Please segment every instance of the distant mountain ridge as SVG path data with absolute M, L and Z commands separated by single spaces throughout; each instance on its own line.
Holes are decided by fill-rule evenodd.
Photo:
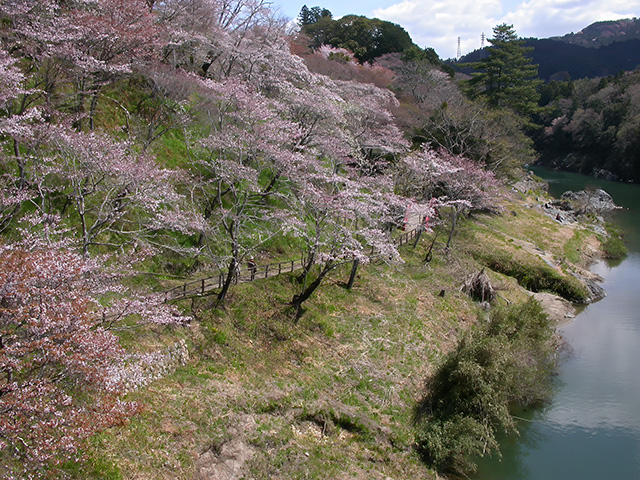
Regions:
M 630 71 L 638 69 L 640 65 L 640 39 L 635 38 L 626 41 L 616 42 L 596 48 L 587 47 L 552 39 L 525 39 L 525 45 L 534 48 L 530 54 L 533 62 L 537 64 L 540 78 L 547 80 L 558 80 L 603 77 L 616 74 L 621 71 Z
M 595 22 L 577 33 L 543 39 L 529 38 L 525 40 L 525 45 L 534 49 L 530 53 L 533 63 L 538 64 L 539 77 L 546 81 L 571 79 L 603 77 L 616 74 L 621 71 L 631 71 L 640 68 L 640 19 L 633 18 L 613 21 Z M 476 50 L 461 58 L 457 64 L 463 72 L 468 73 L 461 63 L 479 61 L 485 54 L 483 50 Z
M 550 39 L 590 48 L 596 48 L 618 42 L 622 42 L 633 39 L 640 39 L 640 19 L 635 18 L 610 21 L 606 21 L 596 22 L 588 26 L 579 32 L 567 34 L 563 36 L 551 37 Z

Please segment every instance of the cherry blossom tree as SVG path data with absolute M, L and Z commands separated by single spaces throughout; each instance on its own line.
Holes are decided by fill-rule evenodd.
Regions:
M 394 118 L 389 109 L 398 104 L 395 96 L 388 90 L 379 88 L 371 84 L 337 81 L 336 84 L 339 94 L 345 99 L 343 132 L 350 147 L 349 162 L 359 170 L 362 175 L 371 175 L 383 173 L 391 157 L 407 149 L 408 145 L 396 124 Z
M 58 225 L 59 219 L 53 216 L 32 216 L 26 218 L 27 228 L 21 231 L 22 242 L 11 244 L 0 243 L 0 424 L 0 457 L 8 462 L 0 470 L 1 475 L 36 471 L 45 465 L 80 456 L 83 441 L 96 432 L 121 423 L 140 409 L 140 405 L 121 400 L 126 387 L 148 383 L 149 379 L 138 373 L 133 379 L 127 376 L 132 369 L 131 355 L 124 351 L 112 331 L 129 318 L 139 323 L 181 324 L 190 320 L 162 301 L 162 296 L 131 291 L 123 285 L 124 278 L 133 274 L 132 266 L 152 252 L 144 251 L 114 258 L 105 257 L 89 258 L 76 250 L 74 242 L 62 236 L 63 232 Z
M 368 263 L 373 256 L 389 261 L 399 261 L 400 258 L 387 226 L 395 224 L 396 220 L 393 215 L 394 207 L 405 203 L 390 192 L 392 185 L 384 185 L 384 180 L 378 181 L 376 185 L 349 175 L 348 169 L 336 172 L 324 163 L 317 161 L 306 164 L 304 175 L 300 176 L 294 188 L 296 194 L 297 222 L 289 226 L 304 242 L 303 256 L 305 260 L 300 278 L 300 291 L 293 298 L 291 303 L 297 319 L 303 314 L 302 305 L 321 284 L 328 274 L 339 265 L 346 262 Z M 319 265 L 319 271 L 314 272 L 314 265 Z
M 95 313 L 95 277 L 96 263 L 70 251 L 68 242 L 47 243 L 32 237 L 17 245 L 0 245 L 0 261 L 3 266 L 0 272 L 0 395 L 0 451 L 23 462 L 26 470 L 36 469 L 48 462 L 56 462 L 79 454 L 82 441 L 97 431 L 122 422 L 138 410 L 139 406 L 120 400 L 121 386 L 110 382 L 109 371 L 121 361 L 123 353 L 116 337 L 98 324 Z
M 149 71 L 144 79 L 145 93 L 133 111 L 138 117 L 132 121 L 136 124 L 127 127 L 133 127 L 136 137 L 144 152 L 164 135 L 171 131 L 183 131 L 188 128 L 192 120 L 189 114 L 191 103 L 188 98 L 195 91 L 194 80 L 192 76 L 183 71 L 174 69 L 164 65 L 159 65 Z
M 326 270 L 314 281 L 304 280 L 311 288 L 305 288 L 296 302 L 296 311 L 334 267 L 338 258 L 354 260 L 362 250 L 377 242 L 380 252 L 388 248 L 388 237 L 379 230 L 381 223 L 388 222 L 386 206 L 367 191 L 362 179 L 378 177 L 387 164 L 388 157 L 407 147 L 387 108 L 395 103 L 393 95 L 372 85 L 353 85 L 349 82 L 337 82 L 309 71 L 301 60 L 282 48 L 277 36 L 256 27 L 245 33 L 241 50 L 234 50 L 239 74 L 221 81 L 204 80 L 201 95 L 207 99 L 199 108 L 206 113 L 211 129 L 209 135 L 196 143 L 194 150 L 202 173 L 197 197 L 203 199 L 204 213 L 212 226 L 224 228 L 224 232 L 211 230 L 208 234 L 212 239 L 226 238 L 225 284 L 218 299 L 222 301 L 239 263 L 258 244 L 245 236 L 247 232 L 259 233 L 260 238 L 268 237 L 265 227 L 278 230 L 281 219 L 291 215 L 300 217 L 295 232 L 305 238 L 308 262 L 303 277 L 307 279 L 320 251 L 330 260 L 325 263 Z M 289 212 L 275 207 L 271 199 L 277 199 L 277 205 L 291 205 Z M 360 233 L 351 223 L 358 216 Z M 376 215 L 364 212 L 375 205 Z M 307 228 L 319 230 L 315 235 L 308 234 Z M 349 227 L 343 222 L 351 216 Z M 335 201 L 327 203 L 334 193 Z
M 496 212 L 500 209 L 498 201 L 500 182 L 491 171 L 486 170 L 478 163 L 459 155 L 453 155 L 445 150 L 435 151 L 426 147 L 402 158 L 398 165 L 395 177 L 397 191 L 407 197 L 423 203 L 428 202 L 441 211 L 447 210 L 451 212 L 451 226 L 446 248 L 449 249 L 460 213 L 466 210 L 476 211 L 483 210 Z
M 211 128 L 209 135 L 199 140 L 193 145 L 192 152 L 195 161 L 194 170 L 199 173 L 192 195 L 202 207 L 203 216 L 207 221 L 209 227 L 200 239 L 208 243 L 210 251 L 225 274 L 224 286 L 218 296 L 218 303 L 222 303 L 242 261 L 261 244 L 279 232 L 286 215 L 282 208 L 281 190 L 273 187 L 280 175 L 288 175 L 300 156 L 292 152 L 291 145 L 299 134 L 296 125 L 280 118 L 276 104 L 260 94 L 250 85 L 236 78 L 223 83 L 203 79 L 201 94 L 208 98 L 201 106 L 209 119 Z
M 95 114 L 102 87 L 119 76 L 131 73 L 133 69 L 156 59 L 162 44 L 161 30 L 157 27 L 155 15 L 149 11 L 144 0 L 102 0 L 85 2 L 69 12 L 66 18 L 59 21 L 69 34 L 65 42 L 58 45 L 58 54 L 64 58 L 72 61 L 76 68 L 76 78 L 78 109 L 82 113 L 85 95 L 89 97 L 88 126 L 93 131 Z M 55 25 L 59 30 L 61 25 Z
M 65 200 L 61 210 L 71 207 L 78 222 L 78 232 L 82 242 L 82 250 L 86 255 L 92 245 L 119 247 L 125 243 L 148 238 L 148 233 L 163 228 L 188 229 L 190 225 L 197 230 L 199 223 L 197 215 L 181 217 L 179 205 L 182 199 L 173 186 L 176 172 L 158 168 L 155 160 L 143 154 L 137 154 L 131 143 L 114 141 L 104 134 L 75 132 L 62 128 L 54 128 L 49 142 L 55 148 L 49 160 L 48 183 L 57 185 L 59 193 Z
M 393 71 L 377 62 L 360 64 L 355 57 L 353 53 L 343 48 L 338 48 L 327 45 L 323 45 L 310 54 L 296 44 L 292 44 L 292 51 L 303 58 L 308 68 L 315 73 L 327 76 L 334 80 L 353 81 L 360 83 L 369 83 L 381 88 L 387 88 L 392 84 L 394 77 Z
M 24 122 L 24 116 L 12 116 L 13 104 L 23 88 L 24 76 L 16 65 L 16 61 L 4 50 L 0 48 L 0 110 L 3 114 L 0 118 L 0 134 L 8 136 L 20 130 Z M 18 210 L 22 201 L 31 197 L 25 190 L 26 181 L 23 162 L 18 162 L 18 179 L 16 183 L 16 177 L 6 172 L 9 167 L 5 158 L 3 165 L 5 172 L 0 178 L 0 184 L 2 188 L 0 192 L 0 231 L 4 229 Z
M 123 75 L 130 74 L 136 67 L 156 59 L 162 44 L 162 33 L 157 24 L 156 17 L 149 9 L 144 0 L 96 0 L 61 2 L 50 0 L 35 3 L 28 0 L 9 0 L 0 7 L 11 22 L 16 48 L 33 61 L 36 68 L 49 63 L 53 60 L 64 66 L 62 74 L 74 82 L 76 89 L 74 102 L 76 113 L 85 115 L 85 100 L 89 99 L 88 119 L 90 129 L 94 128 L 94 117 L 101 91 L 104 85 Z M 78 117 L 78 127 L 82 119 Z
M 218 80 L 237 75 L 251 62 L 250 55 L 246 55 L 247 38 L 251 36 L 251 31 L 258 26 L 272 24 L 273 16 L 266 2 L 262 0 L 171 0 L 161 3 L 157 11 L 170 36 L 169 44 L 165 50 L 165 58 L 173 64 L 192 72 L 197 72 Z

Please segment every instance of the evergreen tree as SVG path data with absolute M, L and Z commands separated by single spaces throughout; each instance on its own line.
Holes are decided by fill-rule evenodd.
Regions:
M 506 107 L 526 117 L 531 117 L 538 109 L 538 100 L 540 96 L 538 86 L 543 82 L 537 78 L 538 70 L 537 65 L 533 64 L 527 54 L 532 49 L 523 46 L 524 41 L 518 38 L 512 25 L 502 24 L 493 28 L 494 38 L 489 40 L 492 46 L 488 50 L 487 57 L 470 65 L 475 71 L 466 86 L 468 94 L 473 98 L 484 97 L 490 106 L 497 107 Z
M 325 18 L 330 20 L 332 17 L 332 13 L 327 9 L 316 6 L 309 8 L 304 4 L 298 16 L 298 22 L 300 26 L 305 26 L 317 23 L 321 19 Z
M 310 38 L 310 43 L 313 48 L 318 48 L 325 44 L 337 48 L 343 48 L 352 52 L 359 62 L 369 62 L 387 53 L 402 52 L 414 45 L 408 33 L 400 26 L 387 21 L 376 19 L 370 19 L 364 16 L 348 15 L 334 21 L 330 15 L 323 15 L 324 10 L 316 12 L 319 16 L 314 16 L 314 7 L 313 9 L 301 10 L 299 17 L 302 32 Z M 312 20 L 308 23 L 303 23 L 307 17 Z

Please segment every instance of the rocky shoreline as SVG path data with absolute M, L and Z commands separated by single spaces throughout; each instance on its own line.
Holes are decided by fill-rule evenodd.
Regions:
M 538 197 L 536 207 L 559 223 L 571 227 L 586 226 L 596 234 L 604 236 L 609 236 L 604 226 L 605 222 L 603 215 L 620 208 L 606 191 L 599 189 L 592 190 L 568 191 L 563 193 L 560 199 L 546 201 Z M 534 298 L 540 302 L 552 321 L 559 325 L 565 324 L 575 317 L 580 306 L 552 293 L 544 292 L 531 293 Z M 598 284 L 604 280 L 587 269 L 580 269 L 579 273 L 573 273 L 585 286 L 589 290 L 590 294 L 584 305 L 596 302 L 606 297 L 606 291 Z M 548 191 L 548 185 L 537 180 L 530 174 L 514 185 L 514 189 L 523 192 L 541 190 Z M 555 268 L 559 268 L 552 259 L 547 257 L 543 251 L 535 251 L 546 263 Z M 591 256 L 593 264 L 602 258 L 602 252 L 595 247 Z

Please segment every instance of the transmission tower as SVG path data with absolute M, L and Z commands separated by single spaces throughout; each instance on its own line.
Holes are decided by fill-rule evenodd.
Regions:
M 485 37 L 486 39 L 484 32 L 482 32 L 481 37 L 481 48 L 482 50 L 485 46 Z
M 458 37 L 457 46 L 457 53 L 456 60 L 459 60 L 461 57 L 461 37 Z

